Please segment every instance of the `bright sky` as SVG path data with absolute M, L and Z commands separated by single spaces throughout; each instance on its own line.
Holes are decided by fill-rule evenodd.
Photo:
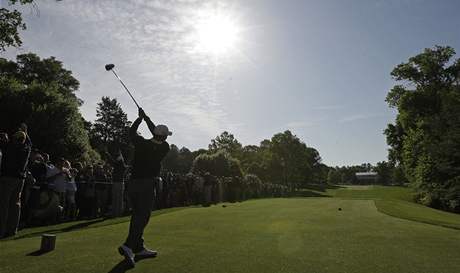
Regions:
M 167 124 L 174 133 L 169 142 L 192 149 L 205 148 L 214 137 L 227 129 L 244 145 L 256 144 L 276 133 L 289 129 L 308 145 L 317 149 L 327 165 L 348 165 L 366 162 L 374 163 L 387 159 L 387 147 L 383 131 L 388 123 L 394 120 L 395 112 L 387 107 L 384 98 L 394 83 L 390 76 L 392 68 L 428 47 L 436 45 L 450 45 L 460 52 L 460 1 L 396 0 L 313 1 L 293 0 L 210 1 L 188 0 L 161 1 L 149 0 L 122 1 L 104 0 L 67 0 L 57 1 L 39 1 L 35 8 L 30 5 L 22 8 L 28 29 L 21 34 L 24 43 L 21 49 L 11 49 L 5 54 L 9 59 L 20 53 L 34 52 L 43 57 L 54 56 L 72 71 L 81 84 L 78 96 L 85 102 L 81 110 L 86 119 L 95 120 L 96 104 L 104 95 L 117 98 L 131 121 L 137 117 L 137 109 L 113 74 L 104 70 L 105 63 L 114 63 L 117 72 L 154 122 Z M 7 0 L 0 0 L 3 7 Z M 148 134 L 144 126 L 143 135 Z

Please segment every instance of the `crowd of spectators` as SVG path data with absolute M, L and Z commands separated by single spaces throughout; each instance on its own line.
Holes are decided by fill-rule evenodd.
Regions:
M 48 225 L 67 221 L 93 219 L 100 217 L 117 217 L 129 214 L 130 206 L 126 191 L 129 186 L 129 166 L 125 164 L 122 154 L 108 163 L 91 164 L 73 163 L 63 157 L 51 161 L 48 153 L 32 149 L 32 143 L 27 134 L 27 126 L 23 125 L 9 139 L 7 134 L 0 132 L 0 238 L 11 236 L 15 234 L 18 228 L 40 225 Z M 165 173 L 153 182 L 155 186 L 152 209 L 197 205 L 205 206 L 222 202 L 230 202 L 241 201 L 251 198 L 268 197 L 278 197 L 286 195 L 287 190 L 285 186 L 262 183 L 256 176 L 216 178 L 208 173 L 202 175 Z

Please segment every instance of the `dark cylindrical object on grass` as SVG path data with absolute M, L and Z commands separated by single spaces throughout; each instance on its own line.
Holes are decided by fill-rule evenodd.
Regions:
M 48 252 L 54 250 L 55 248 L 56 239 L 56 235 L 52 234 L 42 234 L 41 246 L 40 251 L 44 252 Z

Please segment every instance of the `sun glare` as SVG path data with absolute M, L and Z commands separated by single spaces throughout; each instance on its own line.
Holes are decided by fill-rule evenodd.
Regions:
M 211 16 L 207 16 L 201 20 L 196 25 L 196 29 L 197 47 L 200 51 L 217 55 L 221 55 L 227 53 L 236 45 L 238 38 L 238 28 L 235 22 L 231 20 L 231 18 L 220 15 L 213 15 Z

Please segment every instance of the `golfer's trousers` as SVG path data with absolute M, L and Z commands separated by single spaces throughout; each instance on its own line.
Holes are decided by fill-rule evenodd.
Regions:
M 11 177 L 0 177 L 0 238 L 7 236 L 15 235 L 19 224 L 21 205 L 21 194 L 24 183 L 24 179 L 17 178 Z
M 148 224 L 152 208 L 154 193 L 154 179 L 133 179 L 129 182 L 128 189 L 128 196 L 131 202 L 132 212 L 128 236 L 126 240 L 125 245 L 132 249 L 134 253 L 141 251 L 144 247 L 143 233 L 146 226 Z

